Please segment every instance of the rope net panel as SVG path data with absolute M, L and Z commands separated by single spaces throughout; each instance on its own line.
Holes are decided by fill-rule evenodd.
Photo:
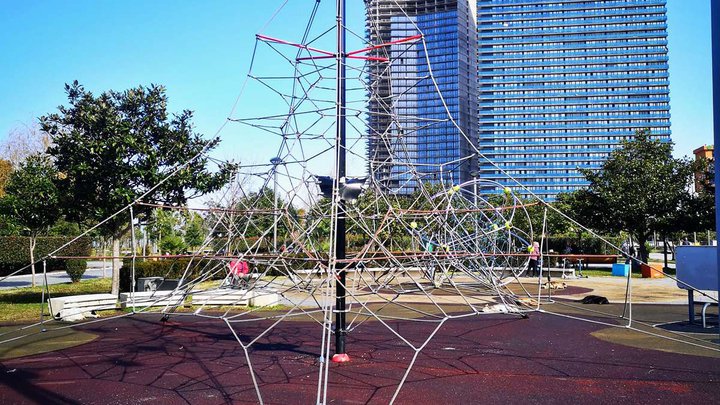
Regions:
M 516 317 L 543 310 L 540 303 L 553 301 L 537 280 L 525 279 L 535 240 L 543 251 L 545 229 L 534 229 L 530 209 L 555 210 L 540 199 L 521 199 L 518 192 L 533 193 L 521 184 L 510 187 L 465 175 L 476 161 L 489 162 L 459 124 L 441 90 L 429 56 L 434 52 L 420 26 L 397 4 L 409 27 L 407 36 L 384 43 L 365 43 L 362 49 L 347 53 L 346 150 L 349 170 L 363 177 L 354 183 L 350 178 L 330 179 L 329 189 L 322 178 L 335 172 L 338 152 L 336 148 L 336 88 L 335 29 L 317 18 L 327 13 L 325 2 L 315 2 L 298 43 L 258 34 L 243 94 L 263 94 L 262 105 L 242 101 L 229 118 L 226 140 L 245 147 L 240 153 L 251 158 L 254 144 L 277 145 L 275 155 L 242 164 L 231 183 L 207 200 L 205 208 L 155 206 L 157 214 L 179 218 L 200 218 L 207 233 L 189 255 L 171 256 L 140 255 L 139 241 L 133 240 L 129 294 L 123 303 L 133 311 L 120 316 L 155 312 L 167 318 L 200 317 L 219 321 L 228 327 L 246 357 L 242 367 L 252 379 L 257 402 L 263 403 L 263 369 L 270 366 L 265 358 L 256 365 L 254 349 L 266 343 L 278 326 L 298 320 L 317 325 L 317 344 L 307 349 L 316 355 L 317 403 L 326 403 L 332 395 L 328 388 L 338 275 L 345 271 L 347 333 L 361 333 L 366 324 L 381 325 L 387 338 L 412 355 L 406 358 L 391 400 L 395 401 L 422 351 L 446 322 L 464 317 L 503 313 Z M 176 263 L 168 277 L 180 280 L 171 292 L 136 292 L 136 263 L 159 259 Z M 654 334 L 631 319 L 630 277 L 623 315 L 591 313 L 576 305 L 578 315 L 557 315 L 628 328 Z M 469 152 L 457 158 L 421 159 L 429 134 L 448 132 L 453 145 L 464 145 Z M 434 114 L 413 113 L 407 104 L 421 91 L 434 97 Z M 345 217 L 347 257 L 338 259 L 334 254 L 337 238 L 334 218 Z M 148 204 L 142 197 L 118 215 L 128 215 L 134 229 L 148 229 L 154 218 L 132 218 L 132 206 Z M 406 60 L 422 61 L 410 72 L 406 67 Z M 365 34 L 346 29 L 349 36 L 364 40 Z M 282 7 L 272 18 L 291 18 Z M 678 335 L 678 339 L 699 345 L 704 344 Z

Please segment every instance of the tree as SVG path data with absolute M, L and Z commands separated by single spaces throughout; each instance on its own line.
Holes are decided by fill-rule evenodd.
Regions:
M 100 229 L 102 233 L 111 237 L 113 242 L 113 270 L 112 293 L 117 294 L 119 290 L 120 239 L 130 228 L 129 214 L 116 214 L 143 195 L 143 202 L 155 204 L 184 205 L 188 198 L 214 191 L 226 184 L 234 168 L 233 164 L 220 164 L 217 172 L 211 172 L 208 166 L 207 152 L 217 146 L 219 138 L 206 140 L 193 131 L 191 112 L 186 110 L 169 118 L 167 110 L 167 98 L 164 87 L 155 85 L 148 87 L 139 86 L 122 92 L 108 91 L 96 97 L 76 81 L 65 87 L 69 105 L 58 107 L 59 112 L 46 115 L 40 119 L 42 130 L 51 136 L 53 144 L 48 150 L 61 174 L 57 183 L 62 196 L 61 203 L 70 220 L 98 222 L 103 221 Z M 136 218 L 142 219 L 151 212 L 151 207 L 136 204 L 133 208 Z
M 184 252 L 186 248 L 186 245 L 181 235 L 174 234 L 170 234 L 163 236 L 159 243 L 159 247 L 164 254 L 179 254 Z
M 57 174 L 53 165 L 47 155 L 32 155 L 25 160 L 16 171 L 12 173 L 6 187 L 7 194 L 2 198 L 2 210 L 8 216 L 14 219 L 17 224 L 27 229 L 30 237 L 30 255 L 32 279 L 32 286 L 35 286 L 35 263 L 34 253 L 37 237 L 48 230 L 51 226 L 55 224 L 61 216 L 58 193 L 54 181 Z
M 695 200 L 689 190 L 696 164 L 687 159 L 676 159 L 671 156 L 673 144 L 652 138 L 649 130 L 639 130 L 632 141 L 624 141 L 621 148 L 614 150 L 598 171 L 581 170 L 590 183 L 590 187 L 575 192 L 563 200 L 572 208 L 575 218 L 581 218 L 581 222 L 599 231 L 615 233 L 622 231 L 628 232 L 640 246 L 639 251 L 641 260 L 647 263 L 648 253 L 644 242 L 648 240 L 653 231 L 667 232 L 667 226 L 674 221 L 683 210 L 683 205 Z
M 50 145 L 50 138 L 46 133 L 42 132 L 37 122 L 26 123 L 11 130 L 5 140 L 0 143 L 0 158 L 9 161 L 13 167 L 18 167 L 29 156 L 45 152 Z
M 12 172 L 12 165 L 10 161 L 6 160 L 0 159 L 0 198 L 5 194 L 5 188 L 8 181 Z
M 148 238 L 153 242 L 154 246 L 159 250 L 155 251 L 161 253 L 165 252 L 161 247 L 163 239 L 169 236 L 174 235 L 179 232 L 180 219 L 176 211 L 157 208 L 156 207 L 150 215 L 147 227 Z
M 183 238 L 185 243 L 190 249 L 194 251 L 203 244 L 207 231 L 204 227 L 204 219 L 198 213 L 192 212 L 188 212 L 184 219 L 184 227 Z

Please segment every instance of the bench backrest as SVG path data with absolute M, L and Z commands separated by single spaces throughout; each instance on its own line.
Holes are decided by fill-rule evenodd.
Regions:
M 718 285 L 717 246 L 676 246 L 676 275 L 677 279 L 692 286 L 692 289 L 718 291 Z M 679 282 L 677 282 L 679 288 L 690 289 L 685 285 Z

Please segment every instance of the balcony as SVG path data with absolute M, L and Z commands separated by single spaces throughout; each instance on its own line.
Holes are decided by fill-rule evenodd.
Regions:
M 480 46 L 485 45 L 525 44 L 531 44 L 554 43 L 560 40 L 566 42 L 575 42 L 591 40 L 621 40 L 645 38 L 667 38 L 666 27 L 665 23 L 663 26 L 655 27 L 652 29 L 657 32 L 649 32 L 645 33 L 641 32 L 627 33 L 620 34 L 590 35 L 582 33 L 568 33 L 545 36 L 538 36 L 534 38 L 514 39 L 505 36 L 493 39 L 488 38 L 484 39 L 479 39 L 478 43 Z M 558 35 L 563 35 L 563 38 L 558 38 Z M 532 36 L 530 33 L 526 36 Z

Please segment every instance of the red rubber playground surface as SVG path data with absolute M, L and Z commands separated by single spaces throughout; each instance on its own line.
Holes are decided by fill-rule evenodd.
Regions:
M 633 348 L 600 340 L 590 335 L 604 326 L 538 313 L 526 320 L 502 314 L 448 321 L 422 352 L 398 395 L 397 404 L 576 403 L 717 403 L 720 393 L 720 359 Z M 213 404 L 258 402 L 243 351 L 223 321 L 193 317 L 176 317 L 166 324 L 159 321 L 159 315 L 141 315 L 81 326 L 81 330 L 98 335 L 93 342 L 63 350 L 0 362 L 0 404 L 42 403 L 123 404 Z M 282 322 L 250 348 L 250 356 L 265 404 L 307 404 L 316 402 L 320 329 L 315 321 Z M 347 338 L 351 363 L 330 365 L 327 403 L 388 404 L 414 352 L 378 322 L 365 322 Z M 422 342 L 433 328 L 434 324 L 398 321 L 390 324 L 413 343 Z M 270 323 L 260 322 L 235 326 L 244 341 L 255 337 Z

